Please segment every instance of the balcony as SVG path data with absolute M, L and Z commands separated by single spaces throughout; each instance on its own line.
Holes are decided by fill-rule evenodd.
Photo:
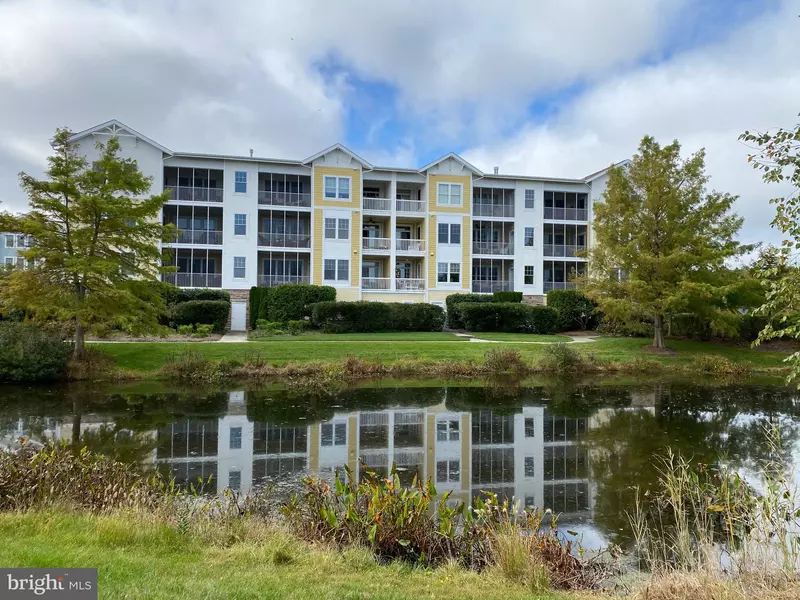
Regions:
M 506 242 L 483 242 L 473 241 L 473 255 L 495 255 L 506 256 L 514 254 L 513 244 Z
M 513 204 L 483 204 L 475 203 L 473 206 L 473 216 L 480 217 L 511 218 L 515 217 L 515 208 Z
M 361 286 L 363 291 L 391 291 L 391 286 L 392 278 L 384 277 L 363 277 Z M 425 290 L 425 279 L 395 278 L 395 291 L 402 291 L 420 292 Z
M 420 200 L 396 200 L 396 212 L 404 214 L 425 214 L 425 202 Z
M 513 288 L 513 283 L 509 281 L 472 280 L 472 293 L 493 293 L 499 291 L 511 291 Z
M 543 284 L 543 290 L 545 293 L 552 290 L 576 289 L 577 285 L 573 282 L 566 282 L 545 281 Z
M 173 284 L 178 287 L 207 288 L 222 288 L 222 275 L 217 273 L 166 273 L 162 275 L 162 282 Z
M 397 291 L 425 291 L 425 280 L 423 279 L 397 278 L 395 281 L 395 286 Z
M 391 289 L 391 278 L 381 277 L 363 277 L 361 281 L 362 290 L 371 291 L 386 291 Z
M 391 239 L 389 238 L 363 237 L 362 240 L 362 249 L 369 252 L 388 253 L 391 249 Z
M 386 198 L 364 197 L 362 201 L 364 211 L 388 213 L 391 211 L 391 200 Z
M 221 245 L 223 242 L 222 231 L 194 230 L 179 230 L 171 241 L 166 243 L 175 244 L 188 244 L 211 245 Z
M 311 208 L 311 193 L 305 193 L 259 190 L 258 195 L 258 204 L 264 206 L 288 207 L 293 208 Z
M 311 234 L 281 233 L 266 233 L 258 232 L 258 245 L 265 247 L 298 248 L 303 248 L 307 249 L 311 247 Z
M 265 287 L 272 287 L 287 284 L 311 284 L 310 276 L 306 275 L 258 275 L 258 286 Z
M 421 239 L 397 239 L 395 243 L 395 248 L 398 253 L 409 254 L 421 254 L 425 252 L 425 241 Z
M 219 203 L 223 202 L 223 197 L 224 193 L 222 188 L 212 188 L 181 186 L 176 186 L 172 187 L 165 187 L 165 191 L 170 192 L 169 201 L 203 202 L 208 203 L 210 202 Z
M 543 255 L 551 257 L 578 257 L 587 250 L 585 245 L 566 245 L 544 244 L 543 247 Z
M 588 217 L 588 213 L 587 209 L 573 208 L 544 207 L 544 219 L 555 220 L 583 221 L 587 221 Z

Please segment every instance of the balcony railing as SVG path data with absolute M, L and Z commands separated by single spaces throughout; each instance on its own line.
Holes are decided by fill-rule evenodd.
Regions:
M 386 212 L 391 212 L 391 200 L 383 198 L 370 198 L 364 197 L 362 203 L 363 209 L 366 210 Z
M 362 280 L 362 286 L 361 286 L 363 290 L 389 290 L 391 287 L 391 278 L 387 278 L 379 277 L 381 278 L 371 277 L 363 277 Z
M 573 282 L 549 282 L 545 281 L 543 284 L 543 291 L 545 292 L 553 290 L 576 289 L 577 285 Z
M 544 256 L 553 257 L 577 257 L 581 253 L 586 251 L 586 245 L 563 245 L 543 244 L 543 252 Z
M 421 239 L 396 239 L 396 251 L 400 252 L 415 253 L 420 253 L 425 251 L 425 241 Z
M 396 290 L 401 291 L 425 291 L 425 280 L 423 279 L 400 278 L 396 278 L 395 283 Z
M 310 284 L 310 276 L 306 275 L 258 275 L 258 285 L 264 287 L 270 287 L 287 284 Z
M 412 200 L 396 200 L 396 211 L 399 213 L 425 213 L 425 205 L 424 201 Z
M 509 205 L 495 204 L 481 204 L 475 203 L 473 206 L 473 215 L 483 217 L 506 217 L 513 218 L 515 215 L 515 208 L 513 204 Z
M 362 249 L 370 251 L 389 251 L 391 248 L 391 238 L 386 238 L 364 237 L 362 240 Z
M 179 287 L 214 288 L 222 288 L 222 275 L 215 273 L 166 273 L 162 275 L 162 282 L 173 284 Z
M 203 244 L 218 245 L 223 243 L 222 231 L 196 230 L 180 230 L 175 235 L 168 243 L 187 244 Z
M 297 248 L 310 248 L 311 244 L 311 238 L 310 234 L 274 233 L 264 233 L 258 232 L 258 246 L 274 247 Z
M 307 208 L 311 206 L 311 194 L 305 193 L 271 191 L 259 190 L 258 195 L 258 201 L 259 205 L 271 206 L 294 207 L 300 207 Z
M 478 280 L 472 280 L 472 289 L 473 293 L 493 293 L 497 291 L 511 291 L 513 287 L 513 283 L 510 281 L 500 281 Z
M 544 207 L 544 219 L 559 220 L 582 221 L 587 221 L 588 215 L 587 209 L 569 208 Z
M 177 201 L 206 202 L 223 202 L 223 188 L 205 188 L 186 186 L 166 186 L 165 191 L 170 191 L 170 200 Z
M 473 241 L 473 254 L 492 255 L 514 255 L 514 250 L 512 243 L 502 242 L 481 242 Z

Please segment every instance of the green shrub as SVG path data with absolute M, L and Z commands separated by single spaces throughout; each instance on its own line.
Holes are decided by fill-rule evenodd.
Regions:
M 763 317 L 751 315 L 742 315 L 740 320 L 738 329 L 740 340 L 748 342 L 754 341 L 767 324 L 767 319 Z
M 224 301 L 230 304 L 230 293 L 224 290 L 198 288 L 194 289 L 178 288 L 178 292 L 175 304 L 179 303 L 202 300 L 217 301 Z
M 287 284 L 265 289 L 270 290 L 265 293 L 256 293 L 256 302 L 261 295 L 256 318 L 276 322 L 285 322 L 295 320 L 303 320 L 311 316 L 311 305 L 318 302 L 335 301 L 336 297 L 336 289 L 330 286 L 321 286 L 305 284 Z M 251 304 L 251 314 L 253 309 Z
M 198 337 L 208 337 L 213 331 L 213 325 L 209 324 L 197 324 L 195 328 L 195 335 Z
M 572 346 L 566 343 L 550 344 L 545 348 L 537 367 L 544 372 L 555 373 L 575 373 L 580 371 L 585 362 L 585 360 L 579 352 Z
M 194 326 L 190 324 L 186 325 L 178 325 L 177 328 L 177 332 L 182 335 L 191 335 L 194 331 Z
M 601 319 L 597 327 L 597 332 L 601 334 L 616 337 L 640 337 L 645 338 L 653 336 L 654 332 L 652 323 L 637 320 L 628 322 L 610 318 L 606 316 Z
M 249 307 L 250 329 L 257 329 L 257 321 L 261 319 L 262 306 L 265 302 L 271 288 L 254 286 L 250 289 L 249 296 Z
M 668 323 L 669 325 L 666 331 L 673 337 L 682 337 L 704 341 L 708 341 L 713 338 L 713 333 L 710 322 L 706 319 L 697 315 L 690 313 L 671 314 Z
M 464 322 L 465 328 L 469 331 L 494 331 L 545 334 L 553 333 L 557 325 L 557 313 L 552 308 L 541 306 L 532 306 L 514 303 L 463 303 L 456 306 Z
M 64 342 L 63 336 L 34 325 L 12 322 L 1 322 L 0 327 L 0 381 L 31 382 L 55 380 L 64 374 L 71 351 L 70 345 Z
M 558 325 L 559 331 L 580 330 L 592 329 L 598 325 L 598 313 L 596 305 L 579 290 L 569 289 L 571 290 L 552 290 L 547 293 L 547 305 L 558 312 Z
M 528 369 L 519 350 L 506 348 L 492 348 L 485 353 L 484 358 L 484 368 L 493 373 L 523 373 Z
M 286 323 L 286 328 L 291 335 L 298 335 L 306 331 L 311 328 L 311 322 L 304 320 L 291 320 Z
M 312 305 L 312 324 L 326 332 L 339 333 L 393 331 L 440 331 L 444 323 L 444 311 L 436 305 L 421 303 L 342 302 L 322 302 Z
M 465 325 L 459 312 L 458 305 L 466 303 L 488 303 L 493 302 L 493 296 L 482 294 L 464 294 L 458 293 L 449 295 L 445 300 L 447 313 L 447 319 L 448 327 L 454 329 L 463 329 Z
M 522 292 L 514 291 L 495 291 L 492 297 L 494 302 L 505 302 L 520 303 L 522 302 L 523 294 Z
M 172 321 L 177 325 L 211 324 L 215 332 L 220 333 L 224 332 L 226 328 L 230 310 L 230 303 L 222 300 L 194 300 L 177 304 L 172 308 L 171 315 Z

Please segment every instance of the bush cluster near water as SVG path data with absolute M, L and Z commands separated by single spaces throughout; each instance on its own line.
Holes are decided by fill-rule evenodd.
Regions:
M 0 380 L 7 382 L 37 382 L 54 380 L 63 376 L 71 351 L 71 346 L 64 341 L 64 336 L 59 332 L 51 331 L 36 325 L 16 322 L 0 322 Z
M 444 325 L 444 310 L 440 307 L 432 304 L 424 303 L 342 302 L 320 302 L 313 305 L 311 318 L 313 325 L 328 333 L 357 333 L 399 331 L 441 331 Z
M 250 302 L 250 320 L 251 328 L 256 328 L 259 320 L 271 323 L 285 323 L 291 321 L 299 321 L 311 318 L 311 305 L 319 302 L 336 301 L 336 289 L 330 286 L 322 286 L 306 284 L 287 284 L 274 287 L 251 287 L 249 298 Z
M 448 325 L 454 329 L 465 329 L 469 331 L 493 331 L 545 334 L 557 332 L 558 316 L 555 310 L 549 307 L 522 304 L 522 292 L 496 292 L 492 296 L 480 294 L 452 294 L 446 298 Z

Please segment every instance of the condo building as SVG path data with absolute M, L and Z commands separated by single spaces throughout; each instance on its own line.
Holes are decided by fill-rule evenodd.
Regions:
M 122 156 L 136 159 L 141 171 L 152 178 L 151 193 L 170 192 L 160 218 L 180 230 L 174 239 L 164 244 L 166 264 L 177 267 L 177 272 L 161 276 L 178 287 L 226 289 L 232 293 L 231 329 L 242 330 L 247 326 L 247 296 L 251 286 L 272 286 L 287 283 L 309 283 L 336 287 L 338 300 L 426 302 L 442 305 L 449 293 L 522 291 L 526 302 L 539 304 L 549 290 L 573 287 L 572 277 L 586 272 L 584 253 L 590 242 L 593 203 L 600 199 L 608 180 L 607 169 L 579 179 L 568 179 L 483 172 L 452 152 L 418 169 L 375 166 L 339 143 L 301 160 L 203 154 L 172 151 L 114 119 L 76 134 L 71 138 L 89 159 L 96 155 L 95 143 L 118 137 Z

